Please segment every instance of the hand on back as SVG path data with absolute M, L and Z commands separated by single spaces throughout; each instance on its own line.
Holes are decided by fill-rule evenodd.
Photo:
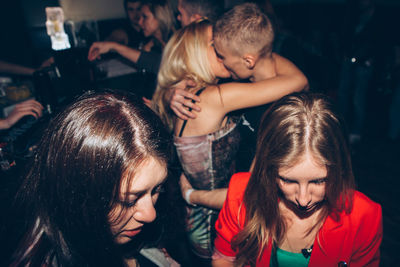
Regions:
M 170 103 L 170 107 L 176 115 L 183 120 L 188 120 L 189 118 L 193 119 L 196 118 L 196 114 L 188 109 L 191 108 L 195 111 L 200 112 L 201 108 L 195 103 L 200 102 L 200 97 L 196 96 L 196 95 L 185 90 L 188 87 L 192 87 L 196 85 L 192 80 L 183 80 L 178 83 L 175 87 L 171 88 L 169 93 L 167 97 L 168 102 Z M 195 104 L 191 101 L 194 100 Z

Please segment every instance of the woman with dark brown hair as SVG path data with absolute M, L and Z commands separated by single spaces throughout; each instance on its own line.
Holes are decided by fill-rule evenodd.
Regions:
M 260 127 L 253 173 L 240 173 L 233 176 L 230 183 L 227 197 L 216 224 L 217 236 L 215 243 L 216 250 L 213 257 L 213 266 L 379 266 L 379 248 L 382 237 L 382 221 L 381 206 L 354 189 L 354 181 L 349 150 L 343 127 L 343 122 L 333 110 L 332 104 L 324 96 L 311 94 L 288 95 L 279 101 L 265 114 Z
M 166 180 L 168 163 L 171 150 L 171 138 L 156 115 L 139 100 L 126 94 L 111 92 L 89 93 L 81 97 L 67 108 L 51 122 L 41 141 L 32 166 L 17 196 L 17 207 L 27 211 L 27 230 L 13 256 L 10 266 L 171 266 L 161 250 L 142 250 L 145 245 L 160 237 L 153 230 L 149 231 L 148 225 L 156 219 L 155 204 Z M 150 261 L 154 265 L 146 265 Z

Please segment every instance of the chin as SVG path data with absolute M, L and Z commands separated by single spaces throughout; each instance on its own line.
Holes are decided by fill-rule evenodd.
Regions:
M 293 203 L 293 208 L 297 211 L 295 212 L 306 217 L 309 216 L 318 210 L 323 206 L 323 201 L 319 201 L 321 202 L 316 202 L 308 206 L 307 209 L 303 209 L 298 206 L 297 204 Z
M 150 35 L 150 33 L 149 32 L 142 29 L 143 34 L 145 37 L 149 37 Z
M 116 238 L 114 239 L 116 240 L 114 240 L 116 244 L 122 245 L 127 243 L 131 241 L 132 239 L 126 236 L 120 236 Z

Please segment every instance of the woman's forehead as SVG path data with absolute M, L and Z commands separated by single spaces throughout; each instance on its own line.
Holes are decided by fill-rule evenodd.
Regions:
M 150 190 L 164 181 L 167 175 L 167 168 L 166 163 L 160 160 L 153 157 L 147 158 L 127 172 L 122 179 L 121 184 L 121 188 L 120 193 L 125 194 L 130 192 L 143 191 Z

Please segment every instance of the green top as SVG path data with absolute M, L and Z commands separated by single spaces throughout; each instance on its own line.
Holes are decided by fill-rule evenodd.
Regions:
M 270 264 L 271 267 L 307 267 L 309 262 L 310 257 L 306 258 L 304 256 L 302 253 L 295 253 L 283 250 L 279 248 L 275 249 L 272 252 Z

